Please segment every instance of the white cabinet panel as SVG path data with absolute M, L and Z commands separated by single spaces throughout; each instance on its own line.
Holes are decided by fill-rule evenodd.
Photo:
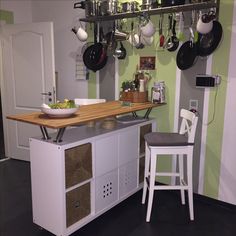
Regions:
M 95 207 L 95 211 L 98 212 L 103 209 L 108 207 L 113 203 L 118 200 L 118 170 L 113 171 L 103 176 L 99 177 L 96 181 L 96 186 Z
M 137 177 L 138 173 L 137 169 L 138 165 L 138 161 L 137 159 L 119 168 L 119 197 L 121 198 L 127 195 L 128 194 L 137 187 L 138 181 Z
M 113 169 L 117 168 L 118 166 L 118 136 L 116 135 L 109 135 L 111 136 L 97 140 L 95 144 L 95 172 L 96 176 L 99 176 L 104 174 Z
M 120 132 L 119 137 L 119 165 L 122 165 L 130 161 L 138 158 L 139 156 L 139 151 L 138 144 L 139 146 L 138 133 L 138 128 L 134 128 L 130 129 Z

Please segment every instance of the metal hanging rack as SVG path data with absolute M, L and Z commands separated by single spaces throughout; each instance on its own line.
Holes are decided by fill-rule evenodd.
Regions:
M 101 16 L 95 16 L 83 18 L 80 18 L 80 21 L 89 22 L 91 23 L 105 21 L 110 21 L 118 19 L 130 18 L 134 18 L 142 15 L 145 14 L 150 15 L 148 16 L 154 15 L 170 13 L 183 12 L 195 10 L 201 10 L 205 9 L 216 8 L 216 13 L 217 17 L 219 13 L 220 0 L 212 0 L 210 1 L 198 3 L 192 3 L 176 6 L 167 7 L 163 7 L 152 9 L 142 10 L 133 12 L 119 13 L 111 15 Z

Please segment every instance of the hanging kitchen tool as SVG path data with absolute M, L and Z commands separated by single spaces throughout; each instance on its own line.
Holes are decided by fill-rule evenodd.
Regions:
M 100 42 L 97 42 L 97 26 L 95 23 L 94 28 L 94 44 L 88 47 L 85 51 L 83 55 L 83 61 L 87 68 L 92 70 L 95 72 L 98 70 L 102 69 L 105 65 L 107 61 L 107 57 L 106 50 L 105 46 Z
M 188 69 L 194 65 L 197 60 L 198 56 L 198 49 L 196 43 L 194 43 L 194 34 L 192 29 L 190 26 L 190 40 L 183 43 L 178 51 L 176 58 L 176 62 L 178 67 L 180 70 L 184 70 Z
M 222 25 L 217 21 L 213 21 L 213 26 L 211 31 L 207 34 L 199 34 L 197 45 L 198 47 L 198 55 L 202 57 L 208 56 L 214 52 L 217 48 L 219 45 L 221 41 L 223 36 L 223 32 Z
M 177 37 L 176 36 L 176 29 L 175 31 L 176 23 L 176 19 L 173 19 L 172 34 L 171 38 L 168 40 L 171 40 L 172 46 L 167 48 L 168 51 L 172 52 L 176 50 L 177 50 L 177 49 L 179 45 L 179 41 Z
M 172 30 L 172 24 L 173 16 L 174 15 L 170 14 L 168 16 L 168 27 L 166 41 L 164 47 L 165 49 L 169 49 L 169 48 L 173 47 L 172 36 L 171 32 Z
M 117 47 L 117 40 L 116 42 L 115 38 L 116 23 L 114 20 L 113 27 L 112 31 L 109 32 L 105 35 L 107 47 L 107 54 L 110 55 L 114 55 L 115 51 Z
M 120 44 L 120 48 L 117 50 L 116 51 L 117 55 L 116 55 L 119 60 L 125 59 L 127 53 L 125 48 L 124 47 L 123 43 L 121 41 Z
M 163 25 L 164 15 L 162 14 L 160 15 L 159 24 L 159 47 L 163 48 L 165 41 L 165 37 L 163 33 Z

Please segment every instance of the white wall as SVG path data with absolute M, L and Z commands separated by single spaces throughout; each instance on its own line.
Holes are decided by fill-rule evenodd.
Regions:
M 73 9 L 74 0 L 55 0 L 51 1 L 39 0 L 3 0 L 1 4 L 1 9 L 6 10 L 13 11 L 14 15 L 15 23 L 35 22 L 52 21 L 54 24 L 54 33 L 55 55 L 55 69 L 58 73 L 57 98 L 60 100 L 65 98 L 72 99 L 76 97 L 81 98 L 86 98 L 88 95 L 88 84 L 86 80 L 76 80 L 75 75 L 75 54 L 81 51 L 82 44 L 71 31 L 71 27 L 79 25 L 78 19 L 84 17 L 84 10 L 78 9 Z

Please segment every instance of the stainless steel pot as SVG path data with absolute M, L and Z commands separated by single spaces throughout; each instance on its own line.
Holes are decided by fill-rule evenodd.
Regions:
M 157 8 L 158 5 L 157 0 L 142 0 L 141 10 L 145 10 L 155 8 Z
M 74 8 L 77 9 L 75 8 L 80 8 L 85 10 L 85 15 L 86 17 L 95 16 L 97 15 L 97 11 L 98 7 L 97 2 L 96 0 L 86 0 L 84 1 L 78 2 L 74 4 Z
M 85 14 L 87 17 L 92 16 L 97 16 L 98 14 L 98 2 L 95 0 L 87 0 L 89 1 L 85 1 Z
M 127 2 L 121 3 L 122 12 L 132 12 L 140 10 L 138 9 L 139 5 L 137 1 L 130 1 L 132 2 Z
M 103 16 L 104 15 L 112 15 L 118 13 L 118 1 L 116 0 L 102 0 L 101 2 L 100 0 L 99 14 Z

